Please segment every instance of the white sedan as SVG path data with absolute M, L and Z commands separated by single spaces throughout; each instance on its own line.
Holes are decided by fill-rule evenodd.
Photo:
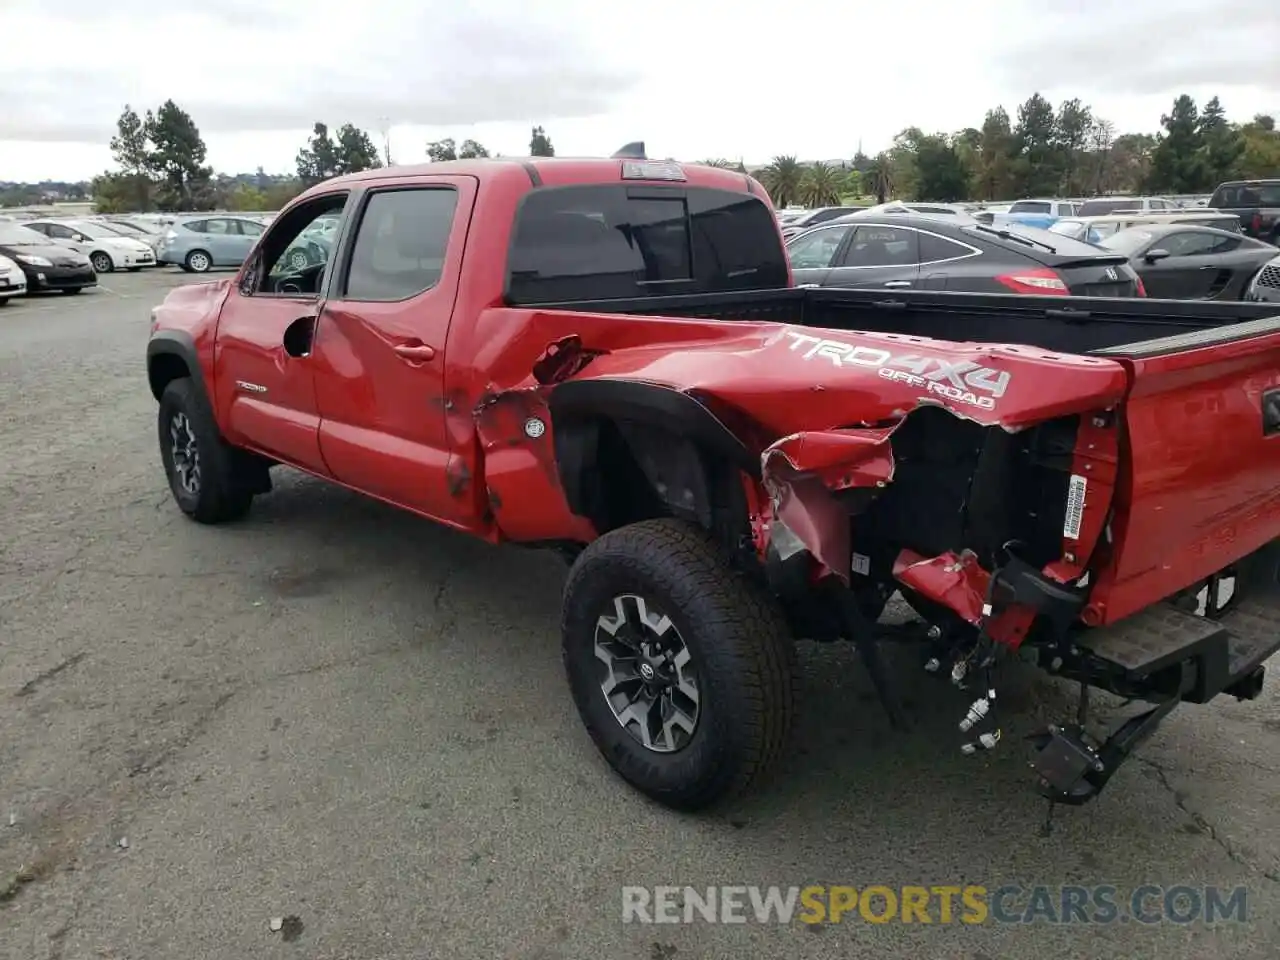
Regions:
M 16 262 L 0 254 L 0 307 L 6 306 L 10 299 L 26 293 L 26 282 L 25 275 Z
M 58 219 L 25 221 L 24 226 L 43 234 L 55 242 L 73 249 L 89 258 L 96 273 L 107 273 L 119 269 L 134 271 L 156 264 L 155 253 L 146 243 L 113 230 L 106 224 L 84 220 Z

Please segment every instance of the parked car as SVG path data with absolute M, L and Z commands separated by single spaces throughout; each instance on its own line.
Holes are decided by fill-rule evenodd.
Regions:
M 1100 246 L 1128 258 L 1128 263 L 1141 278 L 1149 296 L 1168 299 L 1242 299 L 1251 280 L 1275 254 L 1275 246 L 1240 234 L 1201 226 L 1174 223 L 1127 228 L 1103 240 Z
M 1253 279 L 1246 293 L 1245 299 L 1253 301 L 1272 303 L 1280 303 L 1280 255 L 1265 264 Z
M 1036 294 L 1124 297 L 1142 295 L 1136 276 L 1124 257 L 1032 227 L 998 228 L 967 220 L 956 222 L 925 215 L 888 214 L 876 217 L 856 215 L 818 227 L 789 240 L 787 248 L 797 284 L 837 287 L 878 287 Z
M 788 238 L 810 228 L 837 218 L 868 209 L 862 206 L 829 206 L 806 211 L 799 216 L 782 225 L 782 233 L 784 238 Z
M 327 262 L 340 220 L 337 216 L 319 219 L 294 239 L 282 258 L 284 262 L 297 272 L 313 265 Z
M 147 244 L 156 256 L 158 265 L 158 250 L 163 237 L 164 231 L 158 224 L 148 221 L 116 216 L 106 216 L 99 219 L 110 227 Z
M 4 222 L 0 224 L 0 253 L 17 263 L 25 277 L 28 292 L 59 291 L 71 294 L 76 294 L 97 284 L 96 274 L 89 258 L 49 239 L 48 237 L 21 224 Z
M 6 256 L 0 254 L 0 307 L 7 306 L 12 299 L 25 293 L 27 288 L 25 275 L 18 263 Z M 7 222 L 0 219 L 0 223 Z
M 150 246 L 136 239 L 127 237 L 104 224 L 83 220 L 40 219 L 26 222 L 25 226 L 44 235 L 54 242 L 68 247 L 88 257 L 96 273 L 108 273 L 118 269 L 124 269 L 134 272 L 156 263 L 156 257 Z
M 921 643 L 941 683 L 971 690 L 956 706 L 964 753 L 1014 748 L 987 693 L 1016 657 L 1082 688 L 1061 721 L 1028 738 L 1038 789 L 1054 802 L 1088 802 L 1175 707 L 1264 695 L 1265 663 L 1276 651 L 1280 447 L 1274 389 L 1280 334 L 1265 303 L 1200 304 L 876 290 L 794 289 L 778 230 L 761 184 L 733 172 L 657 161 L 536 158 L 439 163 L 340 177 L 314 186 L 288 205 L 239 274 L 174 289 L 152 313 L 145 381 L 156 402 L 157 458 L 178 511 L 204 525 L 243 518 L 284 464 L 489 541 L 556 549 L 569 560 L 560 621 L 560 658 L 585 729 L 619 777 L 671 808 L 702 809 L 742 792 L 794 753 L 788 731 L 806 701 L 796 693 L 795 638 L 855 641 L 892 719 L 905 712 L 880 653 L 887 642 Z M 277 260 L 309 222 L 342 210 L 338 270 L 291 271 Z M 1104 731 L 1083 693 L 1090 686 L 1147 706 Z M 897 631 L 873 625 L 897 592 L 925 621 Z M 234 534 L 189 538 L 195 550 L 218 551 Z M 996 844 L 1007 806 L 995 804 L 987 830 Z M 975 224 L 962 235 L 974 249 L 995 231 Z M 1076 262 L 1071 240 L 1046 234 L 1064 246 L 1064 273 Z M 941 692 L 917 700 L 938 706 L 958 699 Z M 1227 576 L 1235 585 L 1229 603 L 1217 588 Z M 529 750 L 564 750 L 544 737 Z
M 1012 203 L 1006 212 L 993 215 L 990 221 L 995 224 L 1019 224 L 1046 229 L 1063 217 L 1074 216 L 1078 208 L 1078 204 L 1063 200 L 1053 199 L 1023 199 Z
M 893 200 L 886 203 L 863 208 L 848 216 L 859 215 L 877 216 L 884 214 L 916 214 L 934 217 L 971 219 L 982 210 L 977 204 L 915 202 Z
M 179 266 L 188 272 L 205 273 L 216 267 L 237 267 L 241 265 L 264 230 L 264 225 L 259 221 L 245 217 L 198 215 L 175 219 L 164 234 L 156 255 L 161 263 Z
M 1244 231 L 1250 237 L 1267 240 L 1274 245 L 1280 246 L 1280 179 L 1225 182 L 1216 189 L 1210 200 L 1209 206 L 1222 211 L 1236 214 L 1242 222 Z
M 1146 214 L 1120 214 L 1104 216 L 1065 218 L 1056 222 L 1049 228 L 1050 232 L 1096 244 L 1121 230 L 1136 226 L 1176 223 L 1207 226 L 1230 232 L 1241 233 L 1241 224 L 1237 215 L 1210 210 L 1195 210 L 1185 209 L 1181 211 Z
M 1108 196 L 1084 200 L 1075 211 L 1075 216 L 1086 217 L 1126 212 L 1135 213 L 1143 213 L 1174 212 L 1181 208 L 1174 201 L 1161 197 Z

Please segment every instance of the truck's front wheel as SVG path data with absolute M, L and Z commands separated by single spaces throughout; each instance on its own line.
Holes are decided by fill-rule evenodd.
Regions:
M 236 474 L 236 452 L 222 440 L 207 401 L 189 378 L 178 378 L 169 383 L 162 393 L 158 413 L 158 433 L 162 460 L 174 499 L 184 513 L 201 523 L 212 524 L 239 518 L 249 510 L 253 494 Z
M 795 646 L 777 609 L 763 592 L 733 571 L 712 538 L 696 526 L 675 520 L 650 520 L 622 528 L 595 540 L 575 561 L 565 589 L 562 630 L 564 660 L 572 692 L 584 724 L 606 760 L 631 785 L 667 806 L 688 810 L 704 808 L 746 789 L 768 771 L 784 750 L 794 708 Z

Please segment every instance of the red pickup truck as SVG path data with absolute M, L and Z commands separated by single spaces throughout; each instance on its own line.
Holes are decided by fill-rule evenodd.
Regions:
M 288 465 L 488 540 L 557 549 L 572 562 L 563 599 L 563 659 L 579 713 L 605 759 L 636 788 L 675 808 L 700 809 L 750 785 L 786 750 L 795 699 L 793 637 L 855 642 L 894 722 L 908 723 L 880 657 L 884 643 L 919 642 L 923 669 L 971 691 L 955 747 L 974 754 L 1000 741 L 993 665 L 1017 652 L 1081 686 L 1080 711 L 1037 737 L 1032 765 L 1050 802 L 1081 803 L 1096 795 L 1129 752 L 1178 703 L 1258 696 L 1265 661 L 1280 645 L 1276 598 L 1280 525 L 1280 319 L 1271 305 L 795 288 L 770 201 L 756 180 L 728 170 L 632 158 L 465 161 L 370 171 L 315 185 L 277 216 L 237 275 L 175 289 L 155 311 L 146 355 L 164 468 L 179 508 L 201 524 L 238 519 L 271 485 L 271 468 Z M 1085 694 L 1093 686 L 1149 705 L 1104 740 L 1085 732 Z M 329 260 L 295 272 L 282 254 L 312 222 L 340 218 Z M 897 628 L 877 622 L 895 593 L 920 616 Z

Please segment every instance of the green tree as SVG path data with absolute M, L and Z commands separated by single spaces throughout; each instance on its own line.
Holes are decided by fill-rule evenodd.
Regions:
M 1056 143 L 1057 118 L 1051 104 L 1036 91 L 1018 109 L 1018 120 L 1012 132 L 1014 155 L 1012 167 L 1013 193 L 1016 197 L 1053 196 L 1058 190 L 1062 175 L 1061 158 Z
M 844 184 L 842 172 L 824 163 L 815 163 L 803 173 L 799 187 L 799 197 L 801 202 L 809 207 L 835 206 L 840 204 L 842 189 Z
M 212 169 L 205 165 L 207 148 L 191 116 L 171 99 L 165 101 L 154 114 L 148 112 L 144 127 L 147 138 L 153 146 L 150 162 L 151 168 L 160 178 L 160 206 L 166 210 L 207 209 L 215 202 L 212 193 Z
M 543 127 L 539 125 L 532 128 L 529 150 L 529 156 L 546 157 L 554 157 L 555 153 L 551 140 L 545 133 Z
M 1237 177 L 1246 149 L 1245 137 L 1241 130 L 1229 123 L 1219 98 L 1215 96 L 1206 103 L 1199 116 L 1198 131 L 1202 144 L 1204 176 L 1201 189 L 1212 190 L 1220 183 Z
M 123 184 L 107 186 L 107 193 L 115 191 L 116 201 L 125 203 L 127 210 L 144 212 L 152 208 L 153 180 L 153 158 L 144 119 L 127 103 L 116 122 L 117 132 L 111 139 L 109 144 L 113 159 L 122 170 Z
M 428 142 L 426 150 L 428 158 L 431 162 L 446 162 L 458 159 L 458 155 L 455 141 L 451 138 L 446 138 L 441 140 Z
M 269 210 L 266 194 L 261 190 L 249 184 L 239 182 L 226 195 L 226 205 L 228 209 L 245 212 Z
M 1002 106 L 986 112 L 980 134 L 975 183 L 980 197 L 989 200 L 1011 198 L 1013 194 L 1012 169 L 1015 152 L 1014 140 L 1009 115 Z
M 893 164 L 888 151 L 883 151 L 871 160 L 867 169 L 863 175 L 863 180 L 866 187 L 877 198 L 877 202 L 883 204 L 894 195 L 895 191 Z
M 377 148 L 367 133 L 347 122 L 338 129 L 335 145 L 336 169 L 339 174 L 348 174 L 382 167 Z
M 1103 193 L 1109 170 L 1110 153 L 1115 140 L 1115 125 L 1110 121 L 1096 116 L 1091 123 L 1088 139 L 1088 169 L 1082 173 L 1081 179 L 1084 186 L 1081 192 L 1097 195 Z
M 954 144 L 943 135 L 921 136 L 915 143 L 916 185 L 914 196 L 919 200 L 952 202 L 966 199 L 969 195 L 969 175 Z
M 1280 171 L 1280 133 L 1276 129 L 1274 119 L 1268 115 L 1256 115 L 1252 121 L 1241 126 L 1240 131 L 1244 144 L 1244 148 L 1239 167 L 1241 178 L 1259 178 L 1275 175 L 1276 171 Z
M 1184 93 L 1175 100 L 1170 113 L 1162 116 L 1161 121 L 1165 131 L 1158 138 L 1151 156 L 1151 164 L 1145 186 L 1153 192 L 1188 193 L 1200 190 L 1207 178 L 1203 152 L 1203 139 L 1200 133 L 1199 118 L 1195 101 Z
M 724 169 L 736 169 L 738 163 L 722 158 L 716 159 L 706 159 L 699 161 L 700 165 Z
M 337 175 L 339 168 L 338 148 L 330 134 L 327 125 L 322 122 L 316 122 L 313 127 L 313 132 L 305 147 L 300 150 L 296 157 L 297 178 L 308 187 Z
M 1085 152 L 1093 125 L 1092 110 L 1077 99 L 1070 99 L 1061 104 L 1056 115 L 1053 137 L 1058 154 L 1057 164 L 1060 170 L 1061 179 L 1056 190 L 1072 197 L 1087 191 L 1084 182 L 1088 175 L 1088 164 Z
M 458 159 L 486 158 L 490 158 L 490 152 L 484 146 L 474 139 L 465 139 L 457 150 Z
M 804 170 L 794 155 L 775 156 L 771 163 L 760 172 L 760 182 L 769 194 L 774 206 L 781 208 L 799 202 Z

